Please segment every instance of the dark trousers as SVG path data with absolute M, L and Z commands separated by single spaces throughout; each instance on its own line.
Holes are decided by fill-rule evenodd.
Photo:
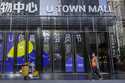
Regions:
M 97 74 L 95 75 L 98 76 L 98 78 L 101 78 L 101 76 L 98 69 L 94 67 L 95 68 L 91 68 L 93 69 L 93 73 Z
M 24 80 L 28 80 L 30 78 L 28 76 L 24 76 Z

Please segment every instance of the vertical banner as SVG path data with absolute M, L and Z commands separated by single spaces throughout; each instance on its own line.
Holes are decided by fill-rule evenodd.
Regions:
M 0 61 L 2 61 L 3 55 L 3 36 L 1 32 L 0 33 Z
M 66 58 L 65 62 L 66 60 L 65 65 L 65 71 L 68 72 L 73 72 L 73 60 L 72 47 L 72 35 L 70 33 L 66 33 L 65 36 L 65 41 L 64 39 L 65 46 L 65 50 L 66 54 L 65 52 L 66 55 L 65 58 L 66 56 L 65 60 Z
M 43 65 L 42 64 L 43 68 L 43 72 L 46 72 L 51 71 L 51 62 L 50 49 L 50 32 L 48 31 L 43 31 L 43 39 L 44 37 L 43 46 L 43 54 L 42 55 L 43 59 L 42 63 Z
M 8 33 L 7 34 L 7 55 L 5 63 L 5 72 L 13 72 L 14 58 L 14 33 L 10 32 Z
M 2 65 L 3 53 L 3 35 L 1 31 L 0 34 L 0 72 L 2 72 Z
M 35 42 L 36 44 L 35 38 L 35 34 L 29 34 L 28 37 L 28 41 L 29 39 L 28 44 L 28 61 L 35 64 L 36 54 L 36 48 L 35 44 L 36 46 Z
M 18 43 L 17 44 L 17 65 L 19 66 L 25 63 L 25 57 L 26 55 L 25 52 L 26 54 L 25 50 L 26 52 L 25 48 L 26 46 L 25 33 L 18 33 L 17 38 Z
M 76 60 L 75 58 L 76 66 L 76 72 L 85 72 L 84 58 L 83 54 L 82 43 L 82 39 L 81 34 L 75 34 L 76 44 Z
M 53 53 L 54 57 L 53 55 L 54 59 L 54 72 L 61 72 L 62 61 L 61 50 L 61 35 L 60 37 L 61 33 L 57 32 L 54 32 L 53 35 L 53 42 L 54 40 L 53 45 Z
M 35 69 L 35 65 L 36 57 L 36 47 L 35 34 L 31 33 L 29 33 L 28 36 L 28 49 L 27 47 L 28 51 L 27 49 L 28 53 L 28 57 L 27 55 L 28 59 L 28 62 L 30 62 L 29 68 L 30 66 L 30 70 L 31 74 Z

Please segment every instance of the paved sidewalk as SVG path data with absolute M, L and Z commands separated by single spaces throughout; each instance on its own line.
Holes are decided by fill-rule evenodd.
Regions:
M 87 73 L 43 73 L 45 74 L 41 74 L 40 80 L 101 80 L 99 79 L 95 76 L 90 73 L 89 74 Z M 115 74 L 113 74 L 101 73 L 102 77 L 101 81 L 102 80 L 113 80 L 111 79 L 116 80 L 114 79 L 118 80 L 116 79 L 125 80 L 125 73 Z M 19 73 L 15 74 L 10 73 L 8 74 L 0 74 L 0 79 L 3 80 L 23 80 L 23 76 L 20 74 Z M 32 78 L 32 77 L 28 80 L 39 80 L 39 78 Z

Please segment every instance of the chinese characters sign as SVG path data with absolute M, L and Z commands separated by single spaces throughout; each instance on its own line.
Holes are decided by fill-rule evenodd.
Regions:
M 19 14 L 23 13 L 24 15 L 24 12 L 29 14 L 33 14 L 37 12 L 38 12 L 38 4 L 34 2 L 30 1 L 32 2 L 25 3 L 21 2 L 14 2 L 16 3 L 10 2 L 1 2 L 0 5 L 0 15 L 6 14 L 6 13 L 14 15 L 12 14 Z

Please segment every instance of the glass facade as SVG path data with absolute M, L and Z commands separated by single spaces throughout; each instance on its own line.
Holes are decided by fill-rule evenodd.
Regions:
M 125 59 L 124 57 L 121 59 L 122 55 L 120 54 L 123 53 L 121 47 L 119 47 L 119 43 L 117 29 L 117 22 L 120 22 L 119 18 L 111 12 L 96 12 L 90 13 L 88 9 L 83 13 L 75 12 L 71 12 L 72 8 L 70 12 L 62 12 L 64 11 L 53 13 L 55 12 L 45 11 L 44 10 L 45 5 L 49 5 L 54 4 L 52 8 L 61 4 L 66 6 L 62 6 L 66 10 L 67 6 L 65 5 L 83 5 L 95 7 L 101 5 L 108 5 L 107 0 L 92 0 L 94 1 L 88 0 L 54 0 L 52 3 L 44 0 L 36 0 L 35 2 L 31 0 L 25 1 L 21 1 L 22 4 L 18 3 L 18 1 L 12 0 L 13 5 L 16 4 L 15 8 L 21 5 L 22 10 L 14 10 L 13 13 L 2 13 L 0 17 L 0 74 L 3 75 L 1 79 L 13 79 L 11 78 L 19 79 L 23 79 L 22 73 L 23 69 L 22 68 L 28 65 L 29 69 L 28 72 L 28 76 L 32 79 L 64 79 L 68 80 L 73 79 L 78 79 L 80 80 L 98 78 L 93 75 L 92 64 L 91 64 L 93 53 L 97 56 L 97 60 L 99 72 L 104 79 L 117 79 L 118 75 L 125 72 L 125 69 L 120 66 L 119 61 Z M 23 6 L 25 4 L 29 9 L 24 10 Z M 38 12 L 34 10 L 38 6 Z M 1 0 L 4 1 L 11 2 L 10 0 Z M 34 7 L 30 9 L 29 6 Z M 32 13 L 33 10 L 36 12 Z

